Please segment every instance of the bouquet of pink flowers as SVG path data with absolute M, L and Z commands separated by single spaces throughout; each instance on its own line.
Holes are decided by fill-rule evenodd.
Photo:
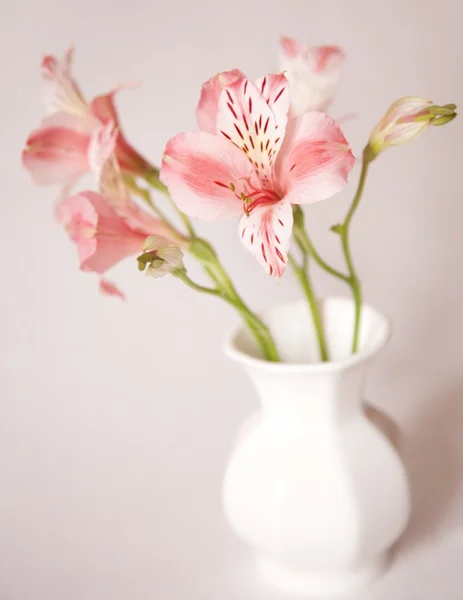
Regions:
M 103 274 L 124 258 L 135 254 L 139 270 L 156 278 L 169 273 L 197 291 L 216 296 L 233 306 L 246 322 L 265 359 L 278 362 L 280 355 L 267 325 L 242 300 L 210 242 L 196 235 L 191 218 L 212 221 L 237 217 L 239 240 L 270 277 L 282 278 L 289 263 L 300 282 L 312 315 L 322 361 L 329 360 L 323 324 L 308 270 L 311 261 L 349 286 L 356 305 L 352 336 L 352 353 L 357 352 L 362 306 L 361 286 L 350 248 L 350 226 L 363 193 L 369 166 L 386 148 L 408 142 L 433 126 L 445 125 L 456 117 L 455 104 L 438 105 L 418 97 L 404 97 L 394 102 L 375 127 L 363 151 L 361 171 L 357 191 L 345 218 L 331 228 L 340 240 L 346 267 L 341 269 L 326 262 L 316 249 L 307 231 L 301 206 L 331 197 L 344 188 L 356 160 L 338 123 L 325 112 L 331 101 L 345 57 L 340 48 L 328 46 L 309 48 L 291 39 L 282 38 L 280 72 L 251 81 L 238 69 L 217 74 L 203 84 L 196 112 L 199 131 L 179 134 L 167 142 L 160 169 L 141 156 L 124 138 L 114 101 L 118 88 L 87 103 L 71 73 L 72 49 L 60 60 L 47 55 L 41 64 L 47 117 L 29 137 L 22 157 L 24 166 L 38 185 L 58 184 L 63 187 L 55 214 L 77 247 L 81 270 Z M 204 285 L 191 279 L 182 260 L 186 251 L 200 263 L 211 283 Z M 79 177 L 88 171 L 94 174 L 98 190 L 72 191 Z M 173 202 L 179 217 L 178 224 L 170 221 L 163 212 L 162 201 Z M 100 290 L 108 295 L 124 296 L 114 284 L 101 277 Z M 300 258 L 289 251 L 292 239 Z

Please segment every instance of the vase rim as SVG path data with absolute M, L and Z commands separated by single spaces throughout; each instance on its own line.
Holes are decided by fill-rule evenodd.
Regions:
M 237 338 L 245 327 L 243 323 L 234 327 L 227 337 L 223 346 L 224 353 L 232 360 L 247 366 L 252 366 L 263 370 L 282 373 L 306 373 L 333 372 L 347 369 L 361 363 L 373 357 L 383 349 L 391 337 L 392 329 L 390 318 L 367 303 L 362 303 L 362 309 L 372 311 L 383 322 L 383 331 L 379 340 L 372 348 L 361 350 L 355 354 L 325 362 L 274 362 L 253 356 L 237 347 Z M 304 299 L 277 305 L 258 312 L 259 316 L 264 318 L 274 312 L 283 308 L 298 307 L 306 303 Z M 339 296 L 329 296 L 319 300 L 321 304 L 338 303 L 353 305 L 353 300 L 347 297 Z

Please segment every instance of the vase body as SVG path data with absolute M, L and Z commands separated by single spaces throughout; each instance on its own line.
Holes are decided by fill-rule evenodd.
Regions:
M 371 410 L 366 410 L 362 390 L 369 365 L 389 337 L 389 321 L 372 308 L 366 306 L 363 311 L 359 353 L 350 357 L 353 323 L 353 305 L 349 299 L 331 298 L 322 303 L 323 319 L 332 363 L 317 363 L 317 345 L 306 303 L 283 306 L 268 312 L 264 317 L 274 336 L 283 362 L 271 363 L 261 360 L 253 341 L 245 329 L 239 329 L 233 334 L 227 346 L 229 356 L 242 364 L 254 383 L 260 399 L 260 408 L 243 427 L 238 436 L 225 474 L 223 498 L 227 520 L 238 537 L 255 549 L 260 575 L 272 585 L 289 592 L 315 593 L 349 591 L 363 585 L 378 575 L 386 564 L 388 550 L 403 532 L 409 519 L 410 508 L 407 476 L 399 455 L 393 444 L 375 424 Z

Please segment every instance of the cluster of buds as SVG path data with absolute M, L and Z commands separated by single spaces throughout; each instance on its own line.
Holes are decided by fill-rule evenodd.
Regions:
M 173 272 L 183 267 L 183 253 L 178 247 L 166 245 L 166 243 L 163 239 L 153 236 L 148 236 L 145 241 L 142 247 L 143 253 L 137 257 L 138 267 L 140 271 L 145 271 L 146 275 L 157 278 Z
M 441 106 L 435 104 L 431 101 L 418 97 L 409 96 L 401 98 L 393 103 L 375 128 L 369 140 L 369 148 L 373 158 L 390 146 L 402 145 L 421 135 L 428 127 L 445 125 L 450 122 L 457 116 L 455 104 L 448 104 Z

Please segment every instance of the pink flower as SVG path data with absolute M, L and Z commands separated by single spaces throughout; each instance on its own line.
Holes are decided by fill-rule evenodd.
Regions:
M 72 49 L 69 49 L 61 62 L 52 56 L 46 56 L 42 62 L 42 77 L 46 110 L 50 116 L 43 121 L 41 127 L 29 136 L 22 157 L 25 168 L 30 172 L 34 182 L 39 185 L 62 184 L 72 185 L 81 175 L 90 169 L 88 152 L 92 137 L 101 126 L 113 121 L 118 128 L 115 152 L 122 170 L 130 174 L 143 176 L 152 170 L 152 166 L 128 144 L 120 131 L 118 117 L 114 104 L 114 96 L 117 90 L 95 98 L 90 104 L 86 103 L 71 73 Z
M 142 250 L 146 237 L 150 235 L 154 235 L 164 240 L 166 245 L 185 246 L 186 239 L 164 222 L 143 210 L 132 200 L 125 187 L 115 157 L 110 153 L 115 143 L 114 131 L 110 124 L 99 130 L 91 149 L 93 167 L 99 178 L 99 193 L 88 191 L 66 198 L 59 203 L 56 212 L 57 218 L 67 231 L 70 238 L 76 243 L 81 270 L 103 273 L 123 259 Z
M 56 210 L 57 218 L 65 228 L 71 240 L 75 242 L 77 247 L 81 269 L 85 271 L 93 271 L 101 274 L 105 272 L 124 258 L 140 251 L 147 234 L 130 227 L 125 220 L 121 218 L 102 196 L 94 192 L 88 191 L 65 199 L 58 206 Z
M 211 99 L 201 99 L 216 119 L 215 133 L 207 132 L 182 133 L 171 139 L 166 146 L 161 172 L 161 179 L 168 187 L 176 204 L 188 215 L 206 220 L 218 220 L 241 215 L 239 230 L 242 242 L 269 274 L 280 277 L 285 269 L 293 221 L 292 204 L 310 203 L 330 197 L 344 187 L 355 160 L 338 125 L 326 114 L 316 112 L 306 113 L 288 122 L 287 117 L 290 99 L 285 75 L 268 75 L 253 83 L 242 77 L 224 87 L 217 102 L 215 90 L 211 90 Z
M 331 102 L 336 87 L 340 78 L 341 68 L 345 59 L 345 55 L 341 48 L 334 46 L 323 46 L 310 48 L 290 38 L 282 37 L 280 45 L 280 67 L 284 72 L 290 84 L 291 100 L 291 116 L 297 116 L 308 110 L 325 111 Z

